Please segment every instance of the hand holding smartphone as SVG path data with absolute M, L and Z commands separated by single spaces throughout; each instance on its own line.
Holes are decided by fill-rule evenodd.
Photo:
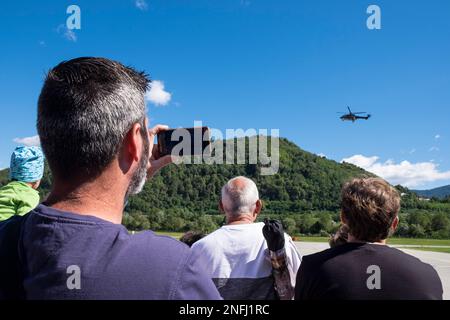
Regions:
M 157 136 L 158 150 L 161 156 L 169 155 L 180 156 L 190 156 L 209 155 L 211 150 L 210 149 L 211 139 L 209 127 L 194 127 L 192 128 L 185 128 L 171 129 L 159 132 Z

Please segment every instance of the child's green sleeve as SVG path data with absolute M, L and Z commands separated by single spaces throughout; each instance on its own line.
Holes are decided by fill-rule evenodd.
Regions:
M 39 194 L 37 191 L 33 190 L 35 192 L 25 192 L 21 193 L 19 198 L 17 199 L 16 206 L 16 214 L 19 215 L 23 215 L 29 212 L 35 208 L 36 208 L 39 203 L 40 199 Z

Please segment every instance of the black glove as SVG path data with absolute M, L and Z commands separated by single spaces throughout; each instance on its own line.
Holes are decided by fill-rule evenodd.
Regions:
M 267 242 L 269 250 L 275 252 L 285 247 L 285 243 L 284 232 L 281 222 L 274 220 L 270 220 L 270 221 L 266 218 L 264 221 L 265 225 L 263 228 L 263 234 Z

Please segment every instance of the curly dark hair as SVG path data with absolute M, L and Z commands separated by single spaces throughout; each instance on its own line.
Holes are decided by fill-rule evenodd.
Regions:
M 180 241 L 186 244 L 190 247 L 196 242 L 201 239 L 206 235 L 200 232 L 191 231 L 187 231 L 180 239 Z
M 390 235 L 391 227 L 400 210 L 400 196 L 397 190 L 391 186 L 385 181 L 379 178 L 364 178 L 362 179 L 354 179 L 346 183 L 342 190 L 342 215 L 345 223 L 348 227 L 351 235 L 360 241 L 375 242 L 386 239 Z

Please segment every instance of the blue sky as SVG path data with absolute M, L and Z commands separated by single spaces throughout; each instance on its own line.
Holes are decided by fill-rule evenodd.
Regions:
M 209 1 L 155 0 L 75 1 L 2 1 L 0 7 L 1 49 L 0 54 L 0 131 L 0 168 L 8 166 L 10 153 L 20 138 L 35 136 L 36 104 L 45 72 L 60 61 L 80 56 L 105 56 L 147 71 L 153 79 L 161 81 L 155 100 L 165 104 L 158 106 L 149 101 L 151 121 L 176 127 L 193 125 L 194 120 L 201 120 L 206 125 L 224 130 L 228 128 L 274 128 L 304 149 L 338 161 L 345 159 L 381 175 L 393 183 L 399 183 L 418 188 L 427 188 L 450 184 L 450 61 L 450 2 L 446 0 L 415 1 L 351 0 L 347 1 L 325 0 L 294 1 L 238 0 Z M 340 121 L 336 112 L 345 111 L 348 104 L 356 111 L 367 111 L 373 115 L 372 120 L 353 123 Z M 67 6 L 77 4 L 81 10 L 81 29 L 70 33 L 65 27 Z M 369 30 L 366 26 L 367 8 L 371 3 L 381 7 L 382 30 Z

